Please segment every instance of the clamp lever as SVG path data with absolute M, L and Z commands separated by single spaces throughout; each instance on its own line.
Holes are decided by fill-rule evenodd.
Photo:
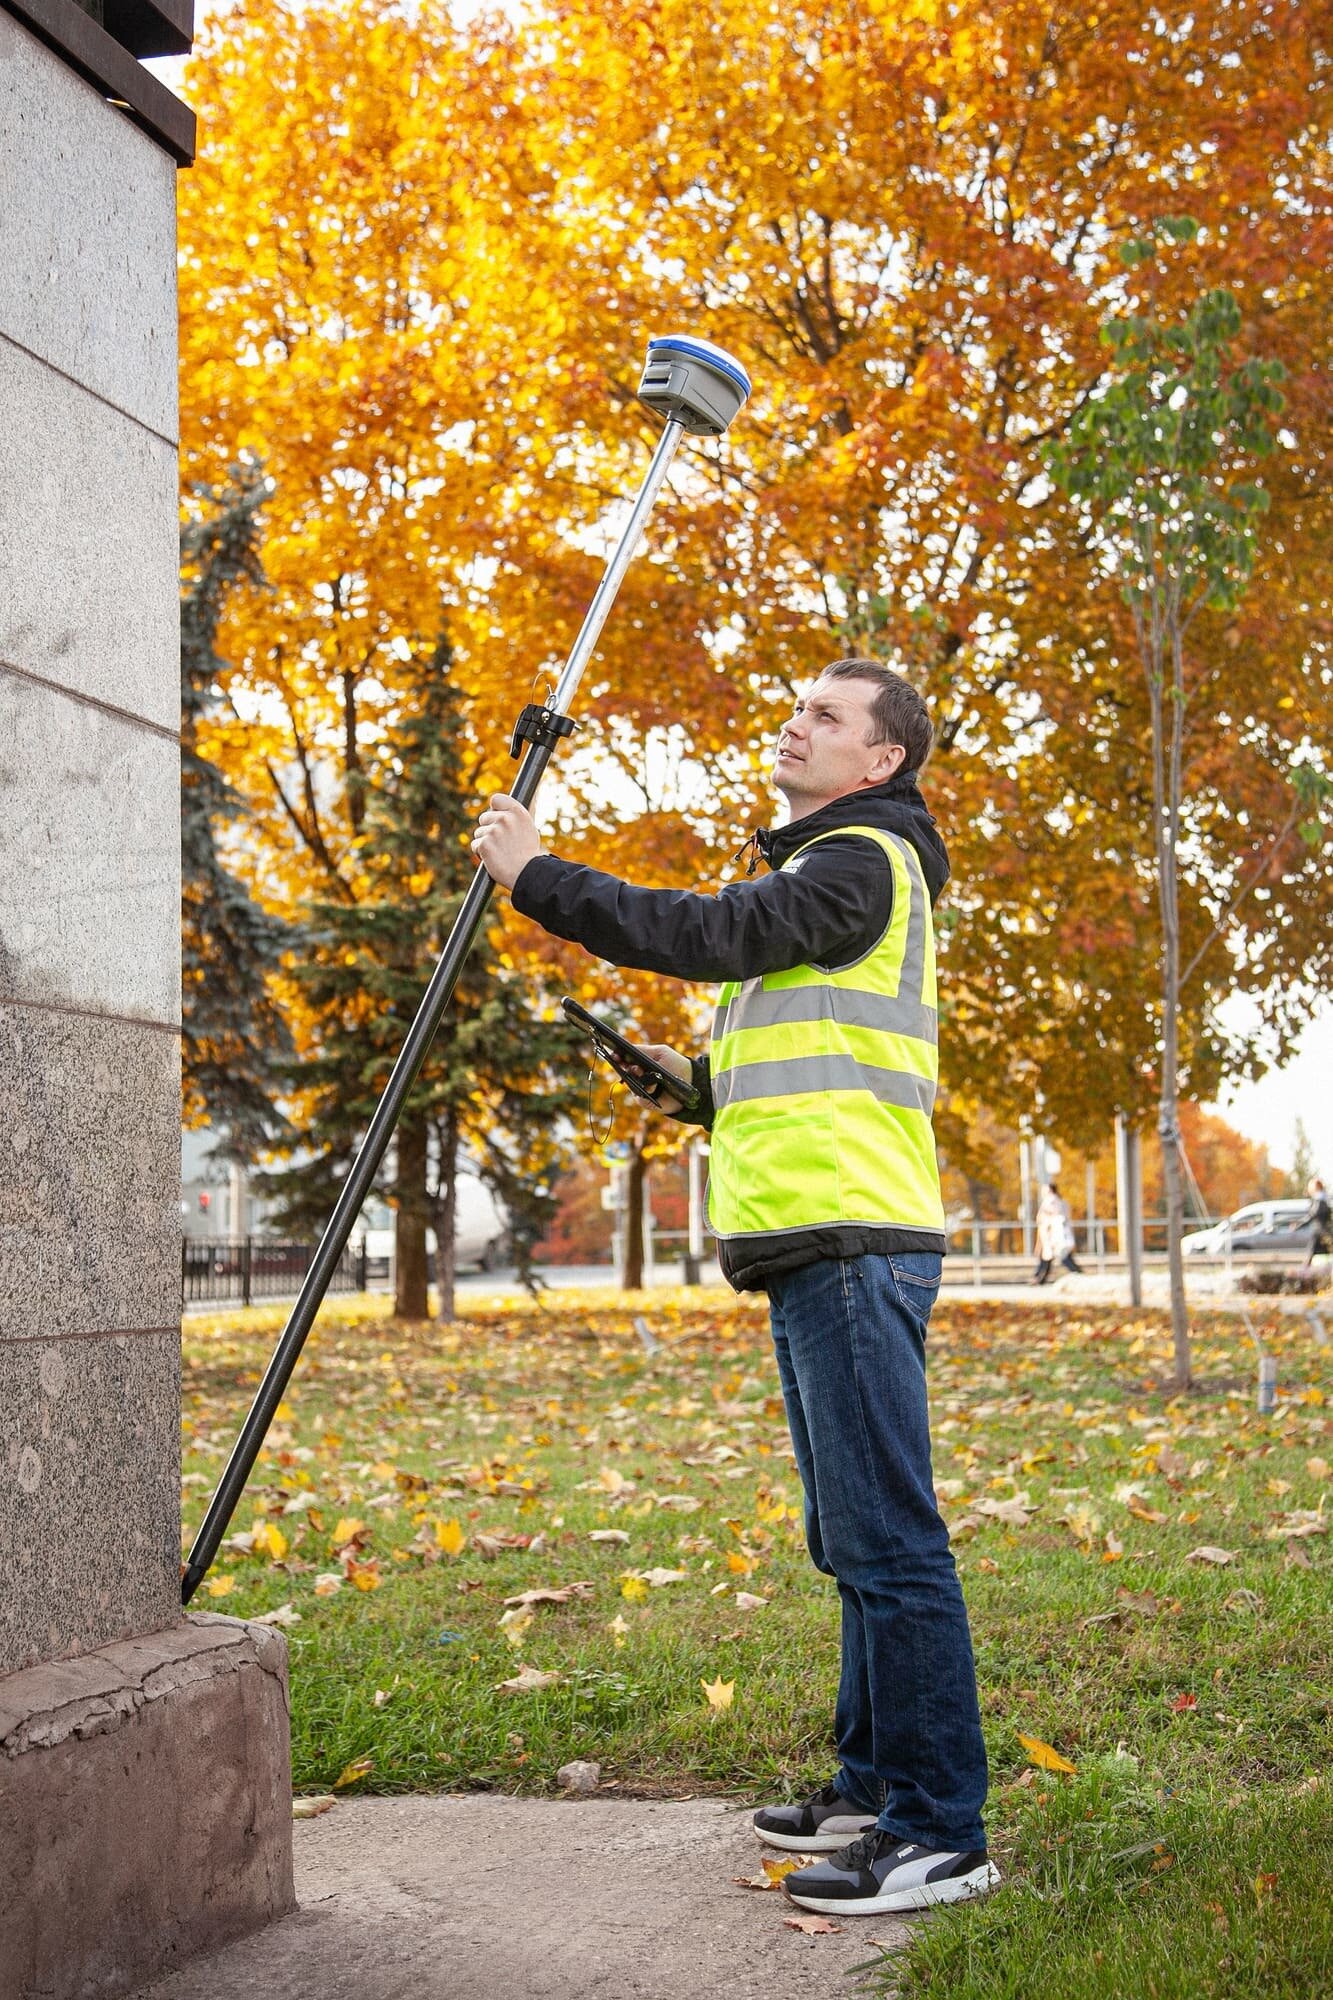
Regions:
M 526 741 L 551 749 L 561 738 L 572 734 L 577 725 L 572 717 L 545 704 L 528 703 L 522 710 L 515 724 L 510 745 L 510 757 L 517 759 L 523 755 L 522 746 Z

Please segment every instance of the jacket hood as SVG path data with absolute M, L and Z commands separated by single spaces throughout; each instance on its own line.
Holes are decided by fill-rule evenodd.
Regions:
M 780 828 L 760 831 L 754 841 L 764 860 L 775 869 L 811 839 L 843 827 L 870 825 L 909 840 L 918 854 L 932 906 L 951 875 L 946 848 L 917 785 L 916 772 L 900 772 L 882 785 L 844 796 Z

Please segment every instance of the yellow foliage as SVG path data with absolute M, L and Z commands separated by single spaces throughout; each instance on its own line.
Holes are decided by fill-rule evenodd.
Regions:
M 647 337 L 691 317 L 753 368 L 756 396 L 723 449 L 691 449 L 622 588 L 584 703 L 596 734 L 562 760 L 572 857 L 651 883 L 718 882 L 742 827 L 768 816 L 767 745 L 797 683 L 841 649 L 897 658 L 933 701 L 943 737 L 928 778 L 969 919 L 949 935 L 949 1092 L 1025 1113 L 1040 1087 L 1051 1129 L 1105 1124 L 1112 1098 L 1137 1111 L 1152 1092 L 1157 920 L 1125 798 L 1143 787 L 1143 705 L 1129 617 L 1110 580 L 1091 571 L 1068 513 L 1044 498 L 1039 452 L 1102 372 L 1097 322 L 1128 283 L 1116 257 L 1135 218 L 1156 214 L 1185 156 L 1202 244 L 1153 280 L 1167 312 L 1206 283 L 1231 285 L 1253 317 L 1246 335 L 1286 360 L 1293 449 L 1274 469 L 1262 584 L 1246 602 L 1243 646 L 1211 612 L 1195 627 L 1199 882 L 1247 878 L 1254 826 L 1282 823 L 1284 768 L 1319 712 L 1318 639 L 1329 543 L 1320 395 L 1328 277 L 1310 264 L 1307 204 L 1271 194 L 1302 149 L 1321 54 L 1299 8 L 1252 0 L 1174 21 L 1169 60 L 1144 62 L 1143 10 L 1123 4 L 1060 20 L 1028 0 L 943 23 L 937 8 L 833 0 L 789 35 L 743 0 L 617 8 L 592 0 L 457 23 L 442 0 L 251 0 L 204 20 L 187 87 L 200 112 L 201 157 L 181 184 L 181 458 L 186 493 L 251 454 L 273 480 L 262 551 L 267 587 L 236 592 L 218 637 L 227 699 L 205 746 L 248 805 L 263 898 L 290 912 L 363 880 L 354 804 L 360 756 L 396 713 L 404 654 L 448 630 L 477 741 L 477 795 L 508 782 L 507 729 L 532 680 L 557 668 L 582 618 L 619 499 L 636 485 L 654 429 L 632 398 Z M 614 984 L 646 1038 L 689 1041 L 702 1024 L 689 992 L 652 974 L 588 975 L 582 954 L 497 913 L 496 940 L 520 975 L 535 963 L 594 1002 Z M 1265 988 L 1291 982 L 1330 921 L 1327 891 L 1315 888 L 1252 957 Z M 1208 1081 L 1214 990 L 1200 980 L 1184 1051 Z M 676 1130 L 637 1106 L 620 1114 L 638 1146 L 675 1146 Z M 1107 147 L 1106 117 L 1135 76 L 1134 143 Z M 1208 934 L 1211 889 L 1185 885 L 1186 942 Z M 997 816 L 1024 827 L 1023 866 L 997 850 Z M 1259 34 L 1279 89 L 1255 90 L 1247 54 Z M 1099 1060 L 1075 1062 L 1072 1029 L 1092 1020 Z M 1305 864 L 1293 831 L 1271 879 Z M 1256 722 L 1249 737 L 1218 722 L 1220 704 Z M 290 986 L 298 1042 L 312 1027 Z

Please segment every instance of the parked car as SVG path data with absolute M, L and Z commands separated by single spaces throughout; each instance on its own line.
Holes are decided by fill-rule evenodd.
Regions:
M 1227 1218 L 1203 1230 L 1192 1232 L 1182 1238 L 1182 1248 L 1186 1254 L 1222 1256 L 1230 1249 L 1232 1255 L 1263 1252 L 1275 1255 L 1305 1253 L 1309 1242 L 1309 1225 L 1303 1222 L 1309 1211 L 1309 1202 L 1302 1200 L 1270 1200 L 1246 1205 Z

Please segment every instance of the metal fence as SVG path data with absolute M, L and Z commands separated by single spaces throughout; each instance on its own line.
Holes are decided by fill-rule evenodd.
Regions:
M 1009 1256 L 1018 1257 L 1032 1254 L 1036 1238 L 1036 1220 L 977 1218 L 955 1224 L 946 1232 L 951 1255 Z M 1071 1218 L 1077 1256 L 1123 1260 L 1124 1253 L 1115 1217 L 1085 1219 L 1077 1216 Z M 1146 1215 L 1142 1221 L 1142 1249 L 1147 1255 L 1166 1254 L 1167 1245 L 1167 1217 Z M 1186 1234 L 1199 1231 L 1225 1218 L 1188 1217 L 1183 1228 Z
M 181 1304 L 213 1303 L 249 1305 L 259 1301 L 295 1296 L 299 1292 L 318 1246 L 251 1237 L 240 1240 L 182 1238 L 181 1250 Z M 328 1286 L 332 1293 L 349 1293 L 367 1290 L 373 1262 L 362 1247 L 345 1249 Z

